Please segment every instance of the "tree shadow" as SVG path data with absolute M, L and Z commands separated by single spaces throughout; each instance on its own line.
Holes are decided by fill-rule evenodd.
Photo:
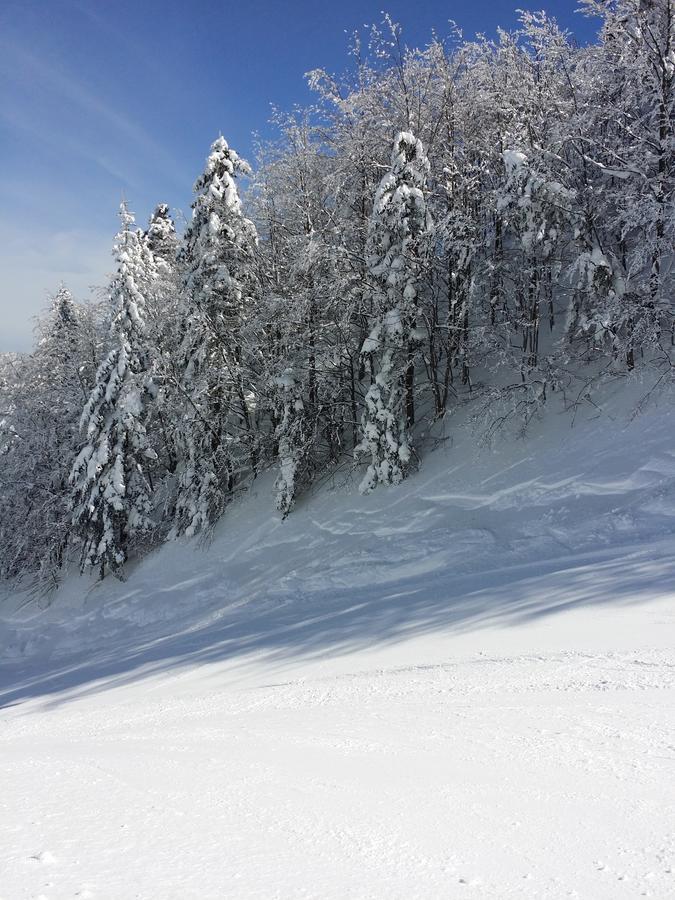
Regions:
M 457 577 L 445 570 L 360 589 L 349 588 L 295 595 L 285 600 L 263 596 L 219 610 L 210 620 L 171 634 L 171 621 L 165 623 L 166 633 L 158 636 L 157 623 L 132 630 L 127 622 L 109 635 L 106 649 L 0 666 L 0 709 L 41 697 L 49 707 L 163 672 L 216 663 L 227 663 L 230 671 L 244 671 L 253 664 L 274 666 L 294 658 L 315 659 L 406 639 L 431 632 L 464 632 L 498 625 L 509 626 L 583 606 L 637 603 L 670 593 L 675 582 L 675 560 L 654 550 L 636 552 L 617 558 L 616 550 L 529 564 Z M 172 594 L 191 590 L 185 583 L 166 590 L 166 604 L 172 604 Z M 125 600 L 142 592 L 136 587 L 125 595 Z M 143 604 L 143 596 L 136 596 L 133 603 Z

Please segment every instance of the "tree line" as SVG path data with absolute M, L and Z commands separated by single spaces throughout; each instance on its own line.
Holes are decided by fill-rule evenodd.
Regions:
M 307 76 L 317 98 L 309 108 L 275 113 L 276 138 L 258 146 L 254 170 L 219 136 L 195 185 L 191 221 L 179 236 L 167 204 L 159 204 L 143 230 L 123 202 L 114 250 L 116 270 L 102 303 L 78 303 L 62 285 L 39 320 L 33 352 L 0 359 L 0 575 L 27 578 L 48 589 L 71 558 L 86 569 L 123 575 L 126 560 L 166 540 L 207 532 L 261 471 L 276 467 L 276 508 L 286 517 L 303 491 L 347 461 L 357 468 L 362 492 L 399 483 L 421 460 L 424 431 L 470 402 L 492 435 L 507 423 L 522 429 L 554 390 L 590 394 L 592 381 L 651 366 L 664 378 L 672 372 L 675 337 L 673 278 L 675 205 L 674 176 L 675 0 L 583 0 L 582 9 L 601 20 L 599 39 L 580 48 L 544 13 L 522 13 L 518 30 L 465 42 L 458 31 L 419 50 L 403 46 L 399 27 L 388 19 L 351 43 L 351 65 L 341 78 L 318 69 Z

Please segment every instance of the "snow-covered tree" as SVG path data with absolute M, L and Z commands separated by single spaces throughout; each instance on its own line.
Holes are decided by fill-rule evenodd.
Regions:
M 670 367 L 670 349 L 674 329 L 672 248 L 675 237 L 675 216 L 672 209 L 675 184 L 675 4 L 672 0 L 620 0 L 614 3 L 585 0 L 581 4 L 589 14 L 602 17 L 601 45 L 589 49 L 589 84 L 586 96 L 586 151 L 583 163 L 592 169 L 596 194 L 601 200 L 592 232 L 586 236 L 578 280 L 580 296 L 577 332 L 583 337 L 591 336 L 596 351 L 607 352 L 630 370 L 636 366 L 639 354 L 658 355 Z
M 70 491 L 68 479 L 73 462 L 81 446 L 78 424 L 83 403 L 91 386 L 94 372 L 93 361 L 97 353 L 97 337 L 90 309 L 76 304 L 63 284 L 52 298 L 49 310 L 37 320 L 37 344 L 32 354 L 16 359 L 7 374 L 0 402 L 0 512 L 0 571 L 7 575 L 35 578 L 41 591 L 56 587 L 59 571 L 66 560 L 70 534 Z
M 250 174 L 250 167 L 220 136 L 212 145 L 204 172 L 196 182 L 192 220 L 185 235 L 183 261 L 185 268 L 181 390 L 185 401 L 184 429 L 174 534 L 192 534 L 214 522 L 222 511 L 238 477 L 256 464 L 256 438 L 253 426 L 252 361 L 247 331 L 250 321 L 255 287 L 253 262 L 256 239 L 255 228 L 243 212 L 236 182 L 236 177 Z
M 157 477 L 172 476 L 178 464 L 182 407 L 181 394 L 177 387 L 180 378 L 178 349 L 183 339 L 182 303 L 183 299 L 182 269 L 178 259 L 180 243 L 168 204 L 160 203 L 155 207 L 144 235 L 148 252 L 143 256 L 150 269 L 143 280 L 149 285 L 146 296 L 146 336 L 152 362 L 152 378 L 157 393 L 151 408 L 151 419 L 146 423 L 151 444 L 158 454 Z M 166 504 L 171 502 L 167 495 Z
M 415 417 L 414 397 L 415 353 L 420 341 L 417 318 L 418 297 L 421 289 L 427 237 L 430 224 L 425 197 L 429 163 L 420 141 L 411 132 L 400 132 L 394 142 L 390 171 L 383 176 L 376 194 L 370 225 L 368 252 L 368 265 L 375 292 L 376 320 L 361 350 L 372 379 L 365 401 L 362 425 L 362 441 L 356 449 L 357 455 L 371 456 L 368 468 L 361 484 L 363 493 L 372 490 L 378 483 L 397 484 L 403 479 L 408 468 L 412 452 L 410 431 Z
M 263 324 L 265 377 L 258 386 L 271 427 L 265 447 L 266 455 L 279 466 L 280 475 L 277 481 L 277 507 L 286 515 L 298 494 L 312 483 L 316 473 L 336 464 L 342 455 L 346 430 L 349 425 L 350 390 L 354 385 L 354 372 L 349 355 L 353 326 L 349 315 L 354 306 L 345 277 L 344 257 L 334 225 L 334 197 L 331 191 L 332 159 L 325 151 L 318 129 L 310 125 L 306 117 L 288 116 L 279 120 L 282 137 L 263 158 L 254 185 L 254 207 L 260 226 L 262 240 L 258 256 L 261 290 L 261 307 L 259 318 Z
M 257 171 L 240 197 L 241 178 L 252 171 L 222 137 L 215 140 L 195 190 L 192 220 L 180 240 L 166 204 L 158 204 L 143 234 L 126 217 L 118 242 L 118 273 L 113 283 L 114 308 L 81 307 L 62 290 L 39 325 L 34 353 L 0 360 L 0 565 L 5 576 L 56 570 L 69 553 L 61 523 L 68 514 L 64 472 L 74 468 L 76 538 L 82 539 L 83 562 L 118 569 L 142 539 L 154 508 L 153 539 L 197 532 L 214 524 L 234 494 L 264 467 L 276 467 L 276 506 L 285 517 L 312 483 L 350 469 L 353 456 L 366 463 L 362 491 L 404 479 L 413 457 L 455 404 L 466 404 L 487 436 L 512 423 L 520 434 L 555 389 L 607 377 L 648 365 L 672 372 L 675 329 L 673 246 L 675 242 L 675 0 L 582 0 L 582 7 L 603 22 L 598 42 L 579 47 L 545 14 L 522 12 L 516 30 L 463 42 L 457 29 L 417 50 L 405 48 L 399 26 L 389 20 L 352 40 L 349 70 L 336 77 L 319 68 L 307 76 L 317 101 L 307 108 L 273 114 L 278 137 L 259 146 Z M 88 396 L 82 435 L 75 426 L 83 396 Z
M 156 455 L 149 445 L 145 424 L 154 389 L 149 373 L 151 365 L 146 342 L 145 310 L 147 293 L 151 288 L 152 267 L 142 233 L 134 227 L 134 219 L 123 202 L 120 213 L 122 225 L 115 244 L 115 256 L 119 267 L 110 287 L 110 300 L 114 311 L 111 330 L 112 349 L 98 369 L 94 386 L 80 418 L 85 442 L 73 465 L 71 476 L 73 491 L 73 520 L 82 544 L 81 567 L 99 567 L 102 577 L 106 568 L 121 576 L 133 540 L 151 528 L 152 495 L 147 473 L 148 464 Z

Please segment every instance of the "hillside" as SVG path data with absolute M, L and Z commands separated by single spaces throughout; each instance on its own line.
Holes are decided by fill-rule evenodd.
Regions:
M 671 396 L 663 394 L 638 417 L 628 414 L 644 386 L 570 415 L 552 404 L 525 441 L 510 439 L 478 454 L 468 428 L 450 419 L 446 440 L 403 485 L 359 497 L 354 483 L 323 484 L 284 521 L 270 511 L 271 480 L 264 478 L 220 522 L 210 546 L 182 541 L 167 545 L 131 569 L 126 583 L 69 578 L 46 610 L 22 595 L 4 596 L 0 612 L 3 788 L 1 798 L 0 898 L 281 898 L 580 897 L 594 900 L 674 895 L 675 830 L 671 783 L 675 741 L 675 421 Z

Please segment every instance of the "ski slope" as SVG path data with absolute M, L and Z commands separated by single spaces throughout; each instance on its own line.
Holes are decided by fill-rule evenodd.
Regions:
M 81 898 L 176 900 L 235 898 L 374 898 L 583 898 L 589 900 L 675 897 L 675 415 L 671 396 L 664 395 L 645 414 L 629 419 L 626 401 L 608 397 L 604 408 L 571 416 L 551 410 L 525 441 L 505 440 L 497 450 L 478 452 L 469 431 L 449 422 L 447 446 L 427 455 L 422 469 L 400 487 L 360 498 L 354 484 L 324 485 L 283 523 L 271 510 L 271 480 L 265 477 L 222 522 L 210 546 L 175 542 L 137 564 L 126 583 L 69 578 L 45 611 L 15 593 L 0 604 L 0 899 Z

